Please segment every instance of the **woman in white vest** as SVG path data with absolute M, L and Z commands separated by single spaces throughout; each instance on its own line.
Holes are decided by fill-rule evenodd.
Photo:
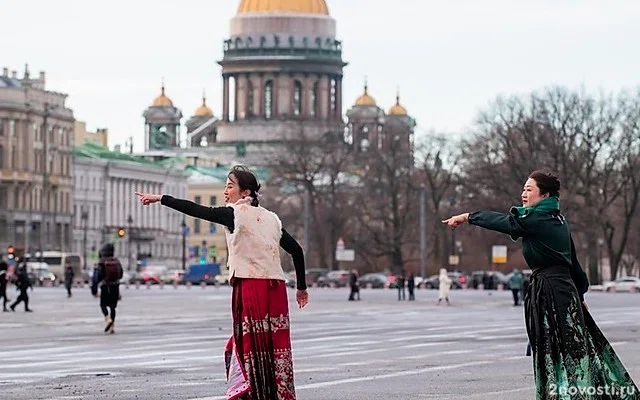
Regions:
M 227 399 L 266 400 L 294 400 L 295 396 L 288 302 L 284 273 L 280 263 L 280 246 L 292 256 L 296 271 L 297 288 L 296 299 L 299 307 L 303 308 L 308 302 L 303 251 L 299 244 L 282 227 L 281 221 L 276 214 L 259 206 L 258 193 L 260 186 L 255 175 L 245 167 L 236 166 L 229 172 L 224 193 L 226 207 L 209 207 L 169 196 L 135 192 L 142 204 L 147 205 L 157 202 L 188 215 L 224 225 L 228 248 L 228 264 L 232 294 L 233 334 L 226 345 L 225 356 L 228 382 Z

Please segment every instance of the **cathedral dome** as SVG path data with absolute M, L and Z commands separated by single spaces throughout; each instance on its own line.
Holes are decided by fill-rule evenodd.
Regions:
M 206 98 L 203 94 L 202 103 L 202 105 L 195 110 L 194 116 L 199 117 L 207 116 L 208 117 L 213 116 L 213 112 L 212 111 L 206 104 Z
M 329 11 L 325 0 L 241 0 L 238 10 L 238 14 L 249 13 L 289 12 L 295 13 L 318 14 L 329 15 Z
M 369 95 L 368 90 L 368 86 L 365 82 L 364 91 L 364 93 L 359 97 L 357 99 L 355 103 L 356 106 L 375 106 L 377 105 L 375 99 L 371 96 Z
M 173 104 L 170 98 L 165 95 L 165 90 L 164 83 L 161 88 L 161 94 L 153 100 L 152 106 L 167 107 L 173 107 Z
M 407 109 L 403 106 L 400 104 L 400 100 L 399 93 L 396 97 L 396 104 L 391 107 L 388 112 L 389 115 L 400 116 L 407 116 L 408 114 Z

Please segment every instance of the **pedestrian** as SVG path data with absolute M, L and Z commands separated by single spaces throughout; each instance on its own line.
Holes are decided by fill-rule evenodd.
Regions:
M 73 268 L 71 264 L 67 263 L 65 266 L 64 275 L 64 280 L 66 291 L 67 289 L 68 298 L 72 298 L 72 294 L 71 290 L 73 283 L 73 279 L 75 274 L 73 270 Z
M 523 255 L 528 265 L 533 271 L 525 302 L 525 323 L 531 347 L 537 399 L 555 399 L 557 393 L 583 392 L 595 388 L 609 388 L 609 393 L 635 390 L 636 395 L 626 398 L 635 399 L 639 391 L 610 344 L 598 327 L 589 312 L 583 295 L 588 291 L 589 282 L 579 262 L 568 224 L 560 210 L 559 196 L 560 181 L 553 172 L 538 170 L 529 175 L 521 194 L 522 206 L 511 208 L 508 214 L 486 211 L 460 214 L 443 221 L 454 229 L 466 222 L 470 224 L 507 234 L 514 240 L 522 238 Z M 618 395 L 602 395 L 597 399 L 621 399 Z
M 33 312 L 33 310 L 29 308 L 29 300 L 28 291 L 29 287 L 33 292 L 33 287 L 28 275 L 26 262 L 18 259 L 15 260 L 18 266 L 16 273 L 16 285 L 20 293 L 16 300 L 10 307 L 11 311 L 15 313 L 15 308 L 20 302 L 24 302 L 25 306 L 25 312 Z
M 296 298 L 299 309 L 308 304 L 303 250 L 297 241 L 284 229 L 277 215 L 259 205 L 259 184 L 255 175 L 245 167 L 235 165 L 228 174 L 224 194 L 226 206 L 220 207 L 202 206 L 187 200 L 176 199 L 168 195 L 160 195 L 135 192 L 144 206 L 157 202 L 188 215 L 224 225 L 228 249 L 228 264 L 232 296 L 231 307 L 232 311 L 233 333 L 225 349 L 225 361 L 229 383 L 227 399 L 271 400 L 292 400 L 296 397 L 295 393 L 288 304 L 284 273 L 280 263 L 280 246 L 292 256 L 296 272 Z
M 350 274 L 350 292 L 349 301 L 352 301 L 356 300 L 356 296 L 358 301 L 360 300 L 360 293 L 358 281 L 358 275 L 357 270 L 353 269 Z
M 3 300 L 3 312 L 8 312 L 7 306 L 6 306 L 9 301 L 7 294 L 8 274 L 8 265 L 0 253 L 0 296 Z
M 514 306 L 518 306 L 520 298 L 520 293 L 523 288 L 524 283 L 524 279 L 522 273 L 516 268 L 514 268 L 512 273 L 508 281 L 509 288 L 511 289 L 513 297 Z
M 414 301 L 415 299 L 414 293 L 415 287 L 415 277 L 413 272 L 411 272 L 408 278 L 407 285 L 407 287 L 409 295 L 409 301 Z
M 406 300 L 405 291 L 405 273 L 403 269 L 396 277 L 396 280 L 398 292 L 398 301 L 405 300 Z
M 115 333 L 115 329 L 116 309 L 120 298 L 119 289 L 120 280 L 123 275 L 123 269 L 119 260 L 114 257 L 114 246 L 110 243 L 106 243 L 100 251 L 100 257 L 96 271 L 94 271 L 94 277 L 92 280 L 92 293 L 96 298 L 98 289 L 100 290 L 100 307 L 105 320 L 105 325 L 104 332 Z
M 447 303 L 450 307 L 450 302 L 449 297 L 452 284 L 452 279 L 448 276 L 448 272 L 445 268 L 441 268 L 439 272 L 439 285 L 438 306 L 444 298 Z

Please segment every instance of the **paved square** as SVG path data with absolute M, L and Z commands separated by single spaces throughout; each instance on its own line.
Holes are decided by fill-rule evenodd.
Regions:
M 361 302 L 348 302 L 346 289 L 310 289 L 311 303 L 305 310 L 298 310 L 292 301 L 292 327 L 297 394 L 300 400 L 452 399 L 530 399 L 534 397 L 531 358 L 524 356 L 527 341 L 523 323 L 522 307 L 512 307 L 510 292 L 452 291 L 452 306 L 435 305 L 436 290 L 418 290 L 416 302 L 398 302 L 393 290 L 363 290 Z M 222 350 L 230 332 L 230 288 L 136 288 L 122 289 L 123 299 L 119 305 L 115 336 L 102 333 L 103 321 L 97 300 L 90 296 L 88 288 L 75 289 L 73 298 L 67 299 L 63 288 L 37 288 L 31 294 L 34 313 L 28 315 L 19 307 L 16 313 L 0 313 L 0 399 L 178 399 L 211 400 L 224 399 L 225 385 Z M 636 381 L 640 383 L 640 294 L 588 293 L 587 298 L 594 316 Z

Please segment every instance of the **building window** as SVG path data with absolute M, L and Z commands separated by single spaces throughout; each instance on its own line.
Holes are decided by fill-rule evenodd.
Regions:
M 15 145 L 12 146 L 11 167 L 12 169 L 17 170 L 18 160 L 17 153 L 17 149 Z
M 300 81 L 296 80 L 294 83 L 293 100 L 293 113 L 295 116 L 299 116 L 302 112 L 302 85 Z
M 196 204 L 200 204 L 201 202 L 201 196 L 196 196 L 194 197 L 194 201 Z
M 4 136 L 5 130 L 5 120 L 0 118 L 0 137 Z
M 254 89 L 253 84 L 250 78 L 248 79 L 247 80 L 247 117 L 251 117 L 255 115 L 254 104 Z
M 273 112 L 273 81 L 270 80 L 265 83 L 264 91 L 264 95 L 265 113 L 264 117 L 268 119 L 272 118 Z
M 15 132 L 15 121 L 13 120 L 9 120 L 9 137 L 10 137 L 14 136 Z
M 194 219 L 194 234 L 198 234 L 201 233 L 201 220 L 199 219 Z
M 311 93 L 311 116 L 314 117 L 318 115 L 318 100 L 319 86 L 319 82 L 315 82 Z
M 336 79 L 331 79 L 330 84 L 330 108 L 331 112 L 330 113 L 331 115 L 335 115 L 337 106 L 337 83 Z
M 217 202 L 217 196 L 210 196 L 210 206 L 212 207 L 216 206 Z
M 1 144 L 0 146 L 0 169 L 3 169 L 4 167 L 4 148 Z

